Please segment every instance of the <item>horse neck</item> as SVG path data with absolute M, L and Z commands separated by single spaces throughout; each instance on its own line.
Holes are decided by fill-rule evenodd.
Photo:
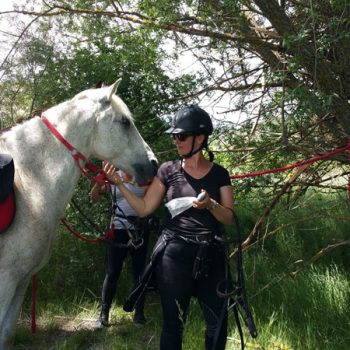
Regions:
M 39 117 L 37 117 L 15 127 L 0 138 L 0 153 L 7 153 L 13 156 L 15 164 L 15 182 L 18 195 L 39 217 L 44 215 L 49 219 L 54 219 L 62 215 L 67 203 L 71 198 L 80 175 L 80 171 L 71 154 L 68 150 L 52 133 Z M 89 146 L 94 125 L 91 114 L 81 115 L 71 112 L 77 109 L 65 103 L 47 110 L 44 114 L 57 129 L 64 138 L 88 158 L 91 152 Z

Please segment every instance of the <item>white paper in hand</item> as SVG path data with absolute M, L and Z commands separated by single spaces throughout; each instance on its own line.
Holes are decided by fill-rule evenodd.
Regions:
M 205 197 L 205 192 L 201 192 L 197 197 L 185 197 L 177 198 L 173 199 L 164 205 L 168 208 L 168 209 L 173 219 L 176 215 L 177 215 L 192 207 L 192 203 L 196 200 L 200 201 L 204 199 Z

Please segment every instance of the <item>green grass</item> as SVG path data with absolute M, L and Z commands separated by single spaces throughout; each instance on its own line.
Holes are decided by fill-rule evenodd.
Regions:
M 15 349 L 92 349 L 157 349 L 158 345 L 157 342 L 159 335 L 160 325 L 156 316 L 158 312 L 154 310 L 155 306 L 151 303 L 147 305 L 148 323 L 144 326 L 139 326 L 134 324 L 132 320 L 132 314 L 124 312 L 120 306 L 113 305 L 111 312 L 111 326 L 102 330 L 96 329 L 95 323 L 98 313 L 98 303 L 84 303 L 78 304 L 72 303 L 61 308 L 57 307 L 57 303 L 53 304 L 42 305 L 37 312 L 37 332 L 31 335 L 30 326 L 30 320 L 29 315 L 22 316 L 19 322 L 15 342 Z
M 259 333 L 259 337 L 253 341 L 245 330 L 248 349 L 318 349 L 337 350 L 348 349 L 350 342 L 350 324 L 349 319 L 350 285 L 348 275 L 334 267 L 321 269 L 314 267 L 296 279 L 288 279 L 250 299 Z M 119 304 L 113 306 L 111 318 L 112 326 L 102 331 L 93 331 L 93 324 L 98 314 L 98 302 L 67 302 L 63 305 L 58 301 L 40 306 L 37 314 L 38 330 L 33 336 L 30 332 L 29 313 L 23 316 L 17 331 L 15 349 L 154 349 L 158 349 L 161 324 L 161 312 L 157 294 L 148 295 L 146 311 L 148 321 L 145 326 L 135 326 L 132 321 L 132 314 L 124 312 Z M 204 349 L 203 341 L 204 326 L 198 305 L 193 301 L 184 336 L 184 349 Z M 232 314 L 229 323 L 229 338 L 226 349 L 239 349 L 239 337 Z
M 350 342 L 350 246 L 343 246 L 330 251 L 314 263 L 309 265 L 310 259 L 323 248 L 341 240 L 349 239 L 349 200 L 343 196 L 311 194 L 293 203 L 281 202 L 263 225 L 254 244 L 244 254 L 244 263 L 248 296 L 259 334 L 257 339 L 251 339 L 245 328 L 247 349 L 282 350 L 348 350 Z M 158 295 L 152 292 L 147 296 L 145 313 L 148 321 L 145 326 L 135 326 L 132 321 L 132 314 L 123 312 L 122 306 L 131 284 L 130 267 L 128 263 L 121 277 L 111 319 L 112 326 L 101 331 L 94 330 L 93 324 L 99 312 L 99 296 L 104 273 L 104 248 L 102 244 L 96 245 L 83 243 L 61 230 L 50 262 L 38 275 L 37 334 L 30 334 L 30 289 L 25 299 L 15 338 L 15 350 L 26 349 L 123 349 L 134 350 L 158 349 L 162 318 Z M 193 299 L 184 334 L 184 350 L 195 350 L 204 349 L 204 324 L 197 304 Z M 244 236 L 249 233 L 263 209 L 262 204 L 256 199 L 239 201 L 238 212 Z M 233 315 L 229 315 L 228 350 L 240 349 L 239 337 Z M 293 275 L 302 266 L 306 267 Z
M 297 349 L 344 349 L 348 349 L 350 342 L 350 319 L 349 315 L 350 295 L 350 288 L 349 275 L 335 266 L 320 268 L 315 266 L 295 279 L 289 278 L 251 299 L 260 324 L 260 330 L 259 343 L 269 349 L 271 336 L 284 344 L 289 344 L 288 348 Z

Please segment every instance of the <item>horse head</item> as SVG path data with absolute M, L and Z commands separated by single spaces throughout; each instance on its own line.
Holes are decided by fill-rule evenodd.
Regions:
M 157 160 L 151 149 L 141 136 L 134 123 L 130 110 L 120 97 L 115 94 L 121 79 L 119 79 L 113 85 L 99 89 L 99 101 L 100 107 L 97 112 L 94 138 L 92 142 L 92 156 L 112 163 L 118 168 L 134 176 L 135 181 L 140 184 L 145 184 L 149 182 L 155 174 L 158 165 Z

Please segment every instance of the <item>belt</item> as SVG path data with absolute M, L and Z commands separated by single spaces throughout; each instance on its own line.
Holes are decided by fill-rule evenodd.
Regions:
M 206 244 L 211 243 L 216 239 L 216 235 L 212 233 L 213 234 L 208 234 L 190 235 L 178 235 L 174 236 L 174 238 L 178 238 L 190 243 L 199 244 Z

